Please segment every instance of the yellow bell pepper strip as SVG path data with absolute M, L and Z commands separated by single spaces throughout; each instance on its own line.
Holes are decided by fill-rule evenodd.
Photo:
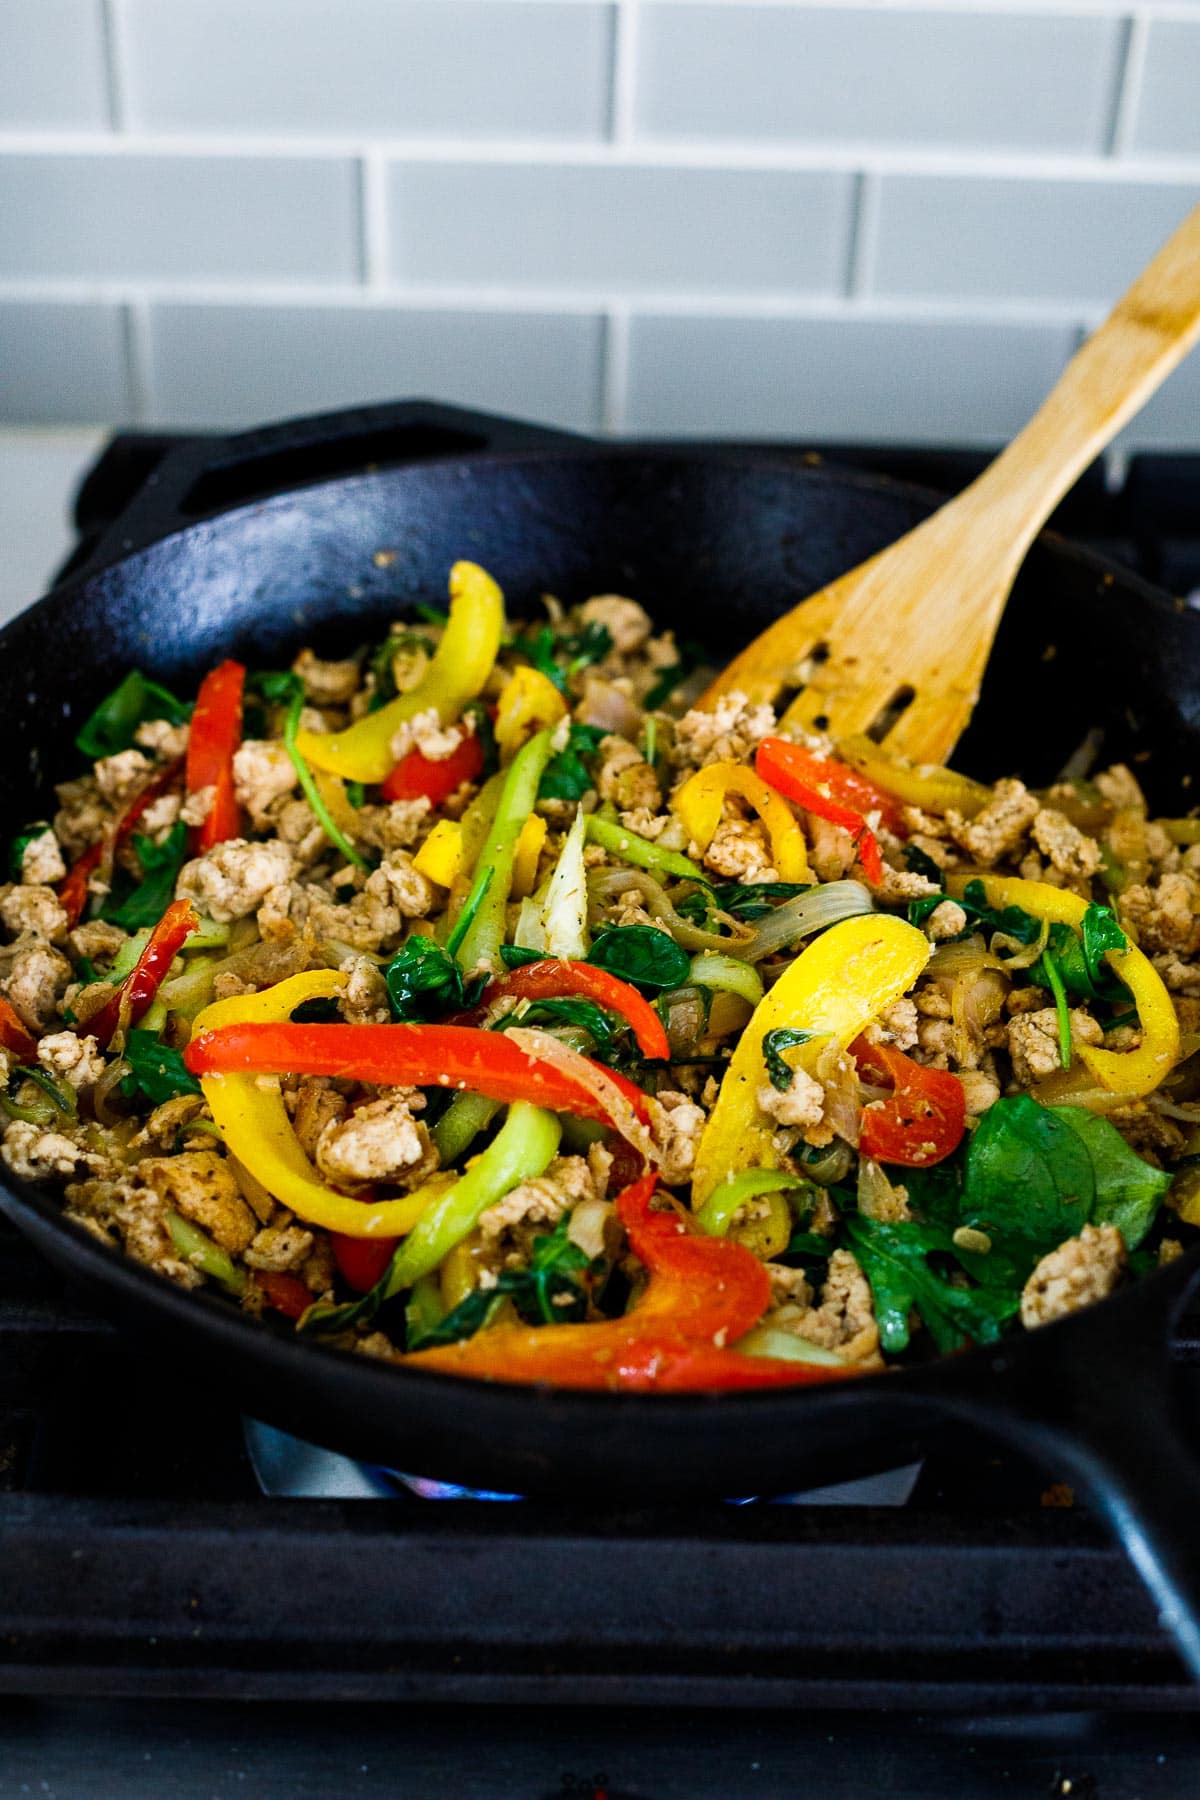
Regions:
M 749 767 L 731 762 L 719 762 L 698 770 L 673 797 L 672 806 L 695 843 L 705 852 L 716 834 L 726 796 L 734 793 L 750 802 L 766 826 L 771 844 L 773 861 L 780 881 L 799 884 L 812 881 L 804 838 L 799 824 L 785 800 Z
M 973 817 L 993 798 L 991 789 L 951 769 L 936 764 L 916 764 L 904 758 L 892 755 L 865 735 L 855 735 L 839 741 L 836 747 L 838 757 L 878 787 L 902 802 L 938 815 L 954 809 L 966 817 Z
M 441 886 L 449 889 L 461 871 L 463 860 L 463 833 L 461 825 L 456 821 L 442 820 L 437 823 L 413 858 L 413 866 L 428 879 Z
M 547 835 L 547 824 L 545 819 L 537 814 L 531 814 L 526 820 L 522 828 L 515 847 L 511 898 L 523 899 L 531 893 L 536 883 L 539 860 Z
M 523 665 L 515 670 L 502 689 L 498 699 L 494 730 L 497 747 L 503 762 L 510 762 L 523 742 L 539 730 L 556 726 L 566 715 L 567 707 L 563 696 L 547 676 L 531 666 Z
M 774 1144 L 775 1124 L 758 1108 L 757 1091 L 765 1082 L 763 1041 L 769 1031 L 784 1028 L 803 1029 L 812 1038 L 789 1055 L 793 1066 L 810 1070 L 829 1039 L 845 1049 L 876 1016 L 910 989 L 928 960 L 932 948 L 922 932 L 897 917 L 882 913 L 842 920 L 809 944 L 756 1008 L 734 1052 L 698 1147 L 693 1178 L 693 1206 L 699 1209 L 715 1190 L 743 1169 L 778 1169 L 780 1159 Z
M 506 910 L 511 892 L 517 845 L 526 820 L 534 812 L 539 784 L 550 754 L 551 732 L 541 731 L 519 750 L 507 772 L 496 813 L 478 858 L 474 888 L 465 903 L 462 916 L 473 906 L 469 923 L 459 942 L 447 944 L 463 969 L 472 973 L 483 964 L 499 972 L 499 949 L 505 938 Z
M 1180 1028 L 1171 998 L 1159 974 L 1144 953 L 1131 944 L 1127 949 L 1105 951 L 1106 961 L 1133 996 L 1142 1033 L 1142 1043 L 1133 1051 L 1117 1052 L 1082 1043 L 1075 1044 L 1075 1054 L 1102 1088 L 1123 1101 L 1141 1098 L 1154 1091 L 1181 1056 Z M 997 909 L 1015 905 L 1036 918 L 1081 930 L 1089 902 L 1084 898 L 1046 883 L 992 875 L 955 874 L 948 879 L 948 891 L 960 898 L 969 880 L 980 879 L 989 905 Z
M 450 617 L 428 670 L 419 684 L 340 732 L 330 734 L 298 733 L 297 749 L 311 766 L 366 783 L 383 783 L 395 764 L 390 745 L 400 725 L 433 707 L 444 725 L 456 721 L 466 703 L 481 692 L 491 673 L 500 645 L 504 623 L 503 594 L 493 579 L 475 563 L 460 561 L 453 566 L 449 577 Z
M 440 1173 L 410 1196 L 376 1203 L 349 1198 L 324 1184 L 298 1142 L 277 1086 L 261 1085 L 257 1074 L 203 1074 L 201 1086 L 221 1136 L 233 1157 L 276 1199 L 309 1224 L 353 1237 L 401 1237 L 413 1228 L 428 1207 L 455 1180 L 452 1174 Z M 312 999 L 336 997 L 345 986 L 346 974 L 334 971 L 318 971 L 296 975 L 260 993 L 214 1002 L 195 1020 L 196 1035 L 230 1024 L 286 1021 L 299 1004 Z
M 619 860 L 647 871 L 707 883 L 705 873 L 697 864 L 681 854 L 667 849 L 626 829 L 616 821 L 591 814 L 586 817 L 586 840 L 597 845 Z

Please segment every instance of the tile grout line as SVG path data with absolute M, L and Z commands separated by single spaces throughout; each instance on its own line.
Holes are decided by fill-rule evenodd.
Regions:
M 135 281 L 0 280 L 0 303 L 125 305 L 131 303 L 281 309 L 315 307 L 354 311 L 368 310 L 415 311 L 435 309 L 463 312 L 588 316 L 622 311 L 685 318 L 812 320 L 856 319 L 861 321 L 1029 326 L 1077 325 L 1082 317 L 1096 323 L 1107 311 L 1106 301 L 1077 295 L 1045 299 L 1000 299 L 972 296 L 867 293 L 856 297 L 821 290 L 744 291 L 477 287 L 429 282 L 396 284 L 381 288 L 345 284 L 198 283 L 143 278 Z
M 125 79 L 125 50 L 126 36 L 122 0 L 99 0 L 99 13 L 105 92 L 110 128 L 113 133 L 123 134 L 127 127 L 127 99 Z
M 145 296 L 131 295 L 124 303 L 122 311 L 123 347 L 126 386 L 131 423 L 144 425 L 149 415 L 151 394 L 149 343 L 150 332 L 149 301 Z
M 1125 38 L 1108 141 L 1108 154 L 1113 158 L 1126 158 L 1131 147 L 1144 85 L 1149 37 L 1149 17 L 1143 9 L 1137 9 L 1126 23 Z
M 609 136 L 611 144 L 624 146 L 633 144 L 636 132 L 635 106 L 636 96 L 636 65 L 640 19 L 637 0 L 615 0 L 610 55 L 611 114 Z
M 760 143 L 742 139 L 639 138 L 635 141 L 548 140 L 327 137 L 257 137 L 231 133 L 215 139 L 193 134 L 160 136 L 145 132 L 0 132 L 0 157 L 73 155 L 98 158 L 137 156 L 190 159 L 351 160 L 368 153 L 390 163 L 641 167 L 738 171 L 896 173 L 930 178 L 1021 179 L 1034 184 L 1055 180 L 1174 185 L 1200 182 L 1200 155 L 1125 155 L 1118 161 L 1100 152 L 992 151 L 951 147 L 902 146 L 859 141 Z
M 624 305 L 614 305 L 606 312 L 602 353 L 600 419 L 600 432 L 612 435 L 623 431 L 628 390 L 631 326 L 631 309 Z
M 359 199 L 361 255 L 360 277 L 365 287 L 373 291 L 382 291 L 388 286 L 389 229 L 386 162 L 378 153 L 368 145 L 359 160 Z

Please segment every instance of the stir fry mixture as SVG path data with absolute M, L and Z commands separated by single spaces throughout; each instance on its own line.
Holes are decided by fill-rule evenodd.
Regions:
M 18 835 L 0 897 L 0 1157 L 9 1178 L 60 1189 L 69 1219 L 184 1288 L 204 1287 L 341 1348 L 433 1370 L 582 1387 L 731 1388 L 826 1380 L 1035 1329 L 1178 1254 L 1200 1218 L 1200 819 L 1151 819 L 1135 774 L 1123 765 L 1037 791 L 892 759 L 868 739 L 835 744 L 781 728 L 771 709 L 732 695 L 711 711 L 688 709 L 697 658 L 632 600 L 608 594 L 513 625 L 487 572 L 464 562 L 450 572 L 450 608 L 422 607 L 381 642 L 335 662 L 303 649 L 287 671 L 215 667 L 189 703 L 133 670 L 78 733 L 87 770 L 58 788 L 59 811 Z

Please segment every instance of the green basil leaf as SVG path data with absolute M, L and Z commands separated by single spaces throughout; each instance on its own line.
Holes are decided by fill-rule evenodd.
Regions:
M 23 860 L 25 851 L 30 843 L 41 836 L 51 828 L 47 822 L 39 821 L 28 825 L 12 840 L 9 852 L 9 867 L 13 879 L 19 882 L 23 880 Z
M 934 1254 L 958 1260 L 950 1235 L 944 1228 L 913 1223 L 883 1223 L 852 1214 L 844 1224 L 852 1248 L 870 1284 L 883 1348 L 892 1354 L 909 1346 L 909 1315 L 915 1307 L 939 1352 L 946 1353 L 959 1348 L 965 1339 L 984 1344 L 995 1343 L 1020 1306 L 1019 1290 L 961 1286 L 928 1259 Z
M 399 1021 L 424 1021 L 475 1005 L 487 983 L 486 975 L 465 983 L 461 970 L 447 949 L 428 936 L 415 935 L 406 940 L 383 971 L 393 1009 Z
M 125 892 L 111 891 L 100 908 L 99 916 L 131 932 L 156 924 L 171 903 L 179 873 L 187 856 L 188 833 L 183 821 L 178 819 L 161 845 L 140 834 L 133 835 L 132 844 L 142 868 L 142 878 L 139 884 L 126 886 Z
M 502 961 L 507 969 L 513 969 L 533 963 L 546 960 L 545 951 L 524 948 L 519 946 L 505 944 L 500 946 L 499 953 Z
M 245 682 L 246 691 L 259 696 L 272 705 L 289 705 L 298 692 L 303 692 L 303 684 L 299 676 L 290 670 L 259 670 L 248 673 Z
M 120 752 L 132 746 L 137 727 L 147 720 L 163 718 L 175 726 L 190 718 L 192 707 L 135 669 L 129 672 L 122 681 L 95 709 L 76 736 L 75 743 L 81 753 L 94 761 Z
M 665 932 L 653 925 L 611 926 L 596 935 L 586 960 L 594 966 L 602 968 L 636 986 L 659 991 L 669 990 L 684 984 L 690 975 L 691 961 L 687 953 Z
M 943 871 L 930 855 L 919 847 L 911 843 L 905 845 L 903 853 L 906 867 L 909 871 L 921 875 L 935 883 L 940 889 L 944 878 Z
M 157 1106 L 181 1094 L 200 1094 L 201 1084 L 187 1069 L 179 1051 L 163 1043 L 156 1032 L 134 1028 L 128 1032 L 123 1057 L 131 1064 L 131 1072 L 120 1084 L 122 1093 L 129 1099 L 141 1095 Z
M 810 891 L 813 884 L 777 882 L 746 884 L 729 882 L 716 885 L 711 891 L 716 908 L 740 920 L 748 922 L 764 916 L 774 911 L 777 905 Z M 687 899 L 703 897 L 698 894 Z M 682 912 L 682 904 L 675 909 Z
M 765 1033 L 762 1046 L 767 1075 L 772 1085 L 781 1091 L 786 1091 L 791 1085 L 794 1071 L 781 1054 L 784 1049 L 810 1041 L 813 1033 L 797 1028 L 780 1027 Z
M 645 711 L 650 712 L 662 706 L 681 682 L 706 660 L 705 648 L 695 641 L 687 640 L 680 645 L 677 662 L 662 671 L 658 678 L 643 698 L 642 704 Z
M 534 1001 L 517 1015 L 507 1015 L 500 1021 L 501 1027 L 510 1024 L 533 1027 L 569 1025 L 588 1032 L 599 1049 L 606 1048 L 620 1029 L 596 1002 L 587 998 L 563 996 Z
M 592 773 L 583 758 L 594 754 L 605 734 L 600 728 L 573 722 L 569 728 L 566 746 L 548 760 L 538 790 L 538 798 L 579 801 L 594 784 Z

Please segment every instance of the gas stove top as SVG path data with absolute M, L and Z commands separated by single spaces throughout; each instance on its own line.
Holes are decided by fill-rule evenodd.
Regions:
M 22 1240 L 0 1225 L 0 1695 L 464 1703 L 928 1710 L 948 1713 L 1190 1711 L 1197 1703 L 1136 1575 L 1088 1509 L 1087 1498 L 995 1446 L 963 1435 L 853 1494 L 808 1494 L 805 1504 L 754 1503 L 637 1511 L 506 1503 L 351 1464 L 240 1417 L 235 1399 L 200 1371 L 154 1355 L 82 1308 Z M 1065 503 L 1054 523 L 1184 594 L 1200 589 L 1200 459 L 1138 458 L 1116 492 L 1094 471 Z M 118 438 L 80 493 L 81 554 L 171 441 Z M 984 456 L 831 450 L 825 455 L 949 490 L 976 474 Z M 1200 1313 L 1184 1322 L 1175 1348 L 1178 1376 L 1200 1418 Z

